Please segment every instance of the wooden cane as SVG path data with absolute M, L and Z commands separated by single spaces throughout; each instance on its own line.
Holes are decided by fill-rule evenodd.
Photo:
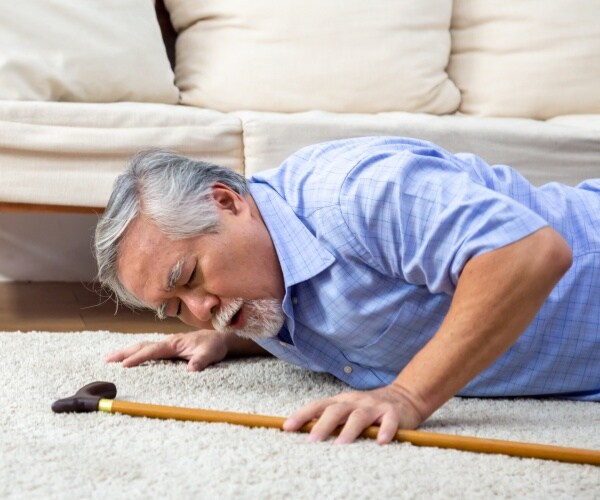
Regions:
M 261 427 L 282 429 L 286 419 L 281 417 L 178 407 L 130 402 L 113 399 L 116 395 L 116 387 L 111 382 L 93 382 L 80 389 L 74 396 L 56 401 L 51 407 L 56 413 L 69 412 L 83 412 L 100 411 L 164 419 L 227 423 L 252 427 Z M 482 453 L 502 454 L 526 458 L 533 458 L 583 464 L 600 465 L 600 450 L 594 450 L 473 437 L 411 430 L 397 430 L 394 440 L 402 442 L 408 442 L 418 446 L 427 446 Z M 379 427 L 371 426 L 362 432 L 362 437 L 376 439 Z M 310 422 L 301 427 L 300 432 L 310 432 L 316 422 Z M 333 434 L 338 434 L 342 428 L 338 428 Z

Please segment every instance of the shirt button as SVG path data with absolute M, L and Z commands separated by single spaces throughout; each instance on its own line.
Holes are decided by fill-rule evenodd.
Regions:
M 298 301 L 298 299 L 295 295 L 293 298 L 292 296 L 292 303 L 295 305 L 297 305 Z
M 347 365 L 343 368 L 343 371 L 347 374 L 353 373 L 352 372 L 353 370 L 351 366 Z
M 288 347 L 288 344 L 287 343 L 283 341 L 279 341 L 279 344 L 283 347 Z

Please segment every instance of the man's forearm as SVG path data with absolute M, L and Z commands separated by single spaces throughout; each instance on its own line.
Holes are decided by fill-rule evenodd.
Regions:
M 244 338 L 234 334 L 222 334 L 227 336 L 226 341 L 227 349 L 227 353 L 226 357 L 231 358 L 262 356 L 270 356 L 269 352 L 265 350 L 255 342 L 249 339 Z
M 557 282 L 570 266 L 571 254 L 566 242 L 550 228 L 544 228 L 521 240 L 505 247 L 474 258 L 465 267 L 460 277 L 450 309 L 439 330 L 426 346 L 417 354 L 399 375 L 394 384 L 406 392 L 423 419 L 427 417 L 454 395 L 480 372 L 489 366 L 516 341 L 532 320 Z

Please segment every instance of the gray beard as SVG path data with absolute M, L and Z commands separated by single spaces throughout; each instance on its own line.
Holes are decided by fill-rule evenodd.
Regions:
M 219 311 L 213 319 L 212 324 L 216 331 L 223 333 L 232 333 L 244 338 L 248 338 L 253 340 L 266 339 L 274 337 L 278 334 L 285 321 L 285 317 L 280 302 L 275 299 L 261 299 L 251 300 L 237 299 L 226 307 Z M 239 329 L 232 328 L 229 324 L 232 318 L 243 304 L 245 307 L 245 324 L 243 328 Z

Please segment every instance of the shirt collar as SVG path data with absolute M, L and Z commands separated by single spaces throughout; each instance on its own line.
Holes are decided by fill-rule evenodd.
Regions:
M 326 249 L 301 221 L 293 210 L 279 194 L 269 186 L 265 184 L 254 182 L 249 185 L 250 192 L 263 218 L 274 244 L 282 270 L 286 292 L 291 287 L 316 275 L 328 267 L 335 261 L 335 257 Z

